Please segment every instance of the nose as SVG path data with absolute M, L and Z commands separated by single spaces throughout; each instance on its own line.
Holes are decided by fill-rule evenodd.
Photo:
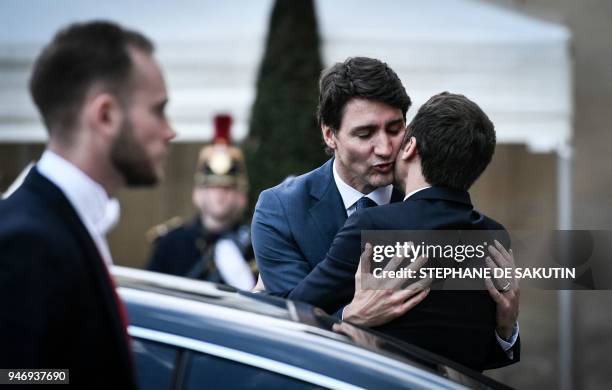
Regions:
M 392 156 L 393 152 L 393 145 L 392 140 L 386 132 L 382 132 L 375 138 L 374 153 L 378 156 L 386 159 Z
M 170 124 L 168 124 L 166 128 L 165 135 L 165 141 L 168 142 L 175 138 L 177 135 L 177 134 L 174 130 Z

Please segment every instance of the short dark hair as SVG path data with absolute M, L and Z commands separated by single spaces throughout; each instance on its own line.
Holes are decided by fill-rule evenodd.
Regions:
M 322 72 L 319 83 L 319 101 L 317 113 L 319 124 L 329 126 L 334 133 L 340 128 L 343 114 L 347 102 L 353 98 L 361 98 L 387 104 L 401 110 L 405 120 L 407 111 L 412 103 L 396 73 L 384 63 L 376 59 L 364 57 L 351 57 L 341 63 L 337 63 Z
M 421 160 L 422 173 L 426 181 L 432 185 L 464 190 L 468 190 L 489 164 L 494 153 L 496 141 L 494 126 L 487 116 L 478 105 L 462 95 L 444 92 L 430 98 L 419 110 L 409 125 L 402 144 L 402 149 L 412 136 L 417 140 L 416 147 Z
M 99 83 L 120 98 L 125 100 L 130 87 L 132 64 L 129 48 L 134 48 L 149 54 L 153 52 L 154 47 L 151 41 L 140 33 L 125 29 L 113 23 L 105 21 L 92 21 L 94 22 L 72 24 L 59 31 L 38 57 L 34 65 L 29 85 L 32 97 L 49 132 L 56 131 L 55 136 L 68 141 L 79 110 L 90 87 L 95 83 Z

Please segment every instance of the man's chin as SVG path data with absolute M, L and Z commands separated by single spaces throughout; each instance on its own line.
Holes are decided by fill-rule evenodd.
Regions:
M 139 171 L 123 172 L 123 176 L 127 187 L 149 187 L 154 186 L 159 183 L 163 176 L 152 171 Z
M 391 173 L 385 174 L 376 174 L 372 179 L 370 183 L 372 186 L 377 188 L 386 186 L 394 183 L 394 177 L 392 171 Z

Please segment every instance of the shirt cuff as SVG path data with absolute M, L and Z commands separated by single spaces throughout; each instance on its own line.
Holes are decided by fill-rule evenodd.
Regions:
M 518 337 L 519 333 L 519 325 L 517 321 L 512 330 L 512 334 L 509 340 L 507 341 L 503 339 L 498 335 L 497 331 L 495 331 L 495 334 L 497 341 L 504 351 L 509 359 L 513 359 L 513 352 L 511 349 L 514 345 Z

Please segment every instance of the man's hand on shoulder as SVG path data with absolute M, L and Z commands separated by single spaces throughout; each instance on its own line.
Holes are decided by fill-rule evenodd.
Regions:
M 486 279 L 485 282 L 489 293 L 497 305 L 496 314 L 497 327 L 496 328 L 497 333 L 502 339 L 507 340 L 511 338 L 519 313 L 519 304 L 520 290 L 517 278 L 513 278 L 508 280 L 504 279 L 495 279 L 497 280 Z M 499 242 L 495 241 L 495 246 L 488 246 L 491 256 L 486 259 L 487 265 L 491 268 L 515 268 L 515 263 L 512 250 L 507 251 Z
M 372 247 L 367 243 L 365 249 L 360 258 L 359 266 L 355 275 L 355 295 L 350 304 L 346 306 L 343 312 L 343 320 L 359 325 L 370 327 L 381 325 L 391 321 L 403 315 L 423 300 L 429 292 L 430 279 L 422 279 L 405 288 L 401 288 L 405 280 L 398 278 L 393 281 L 376 279 L 368 272 L 372 256 Z M 387 265 L 384 270 L 389 271 L 399 269 L 403 258 L 395 256 Z M 420 257 L 407 268 L 417 271 L 425 264 L 428 258 Z

